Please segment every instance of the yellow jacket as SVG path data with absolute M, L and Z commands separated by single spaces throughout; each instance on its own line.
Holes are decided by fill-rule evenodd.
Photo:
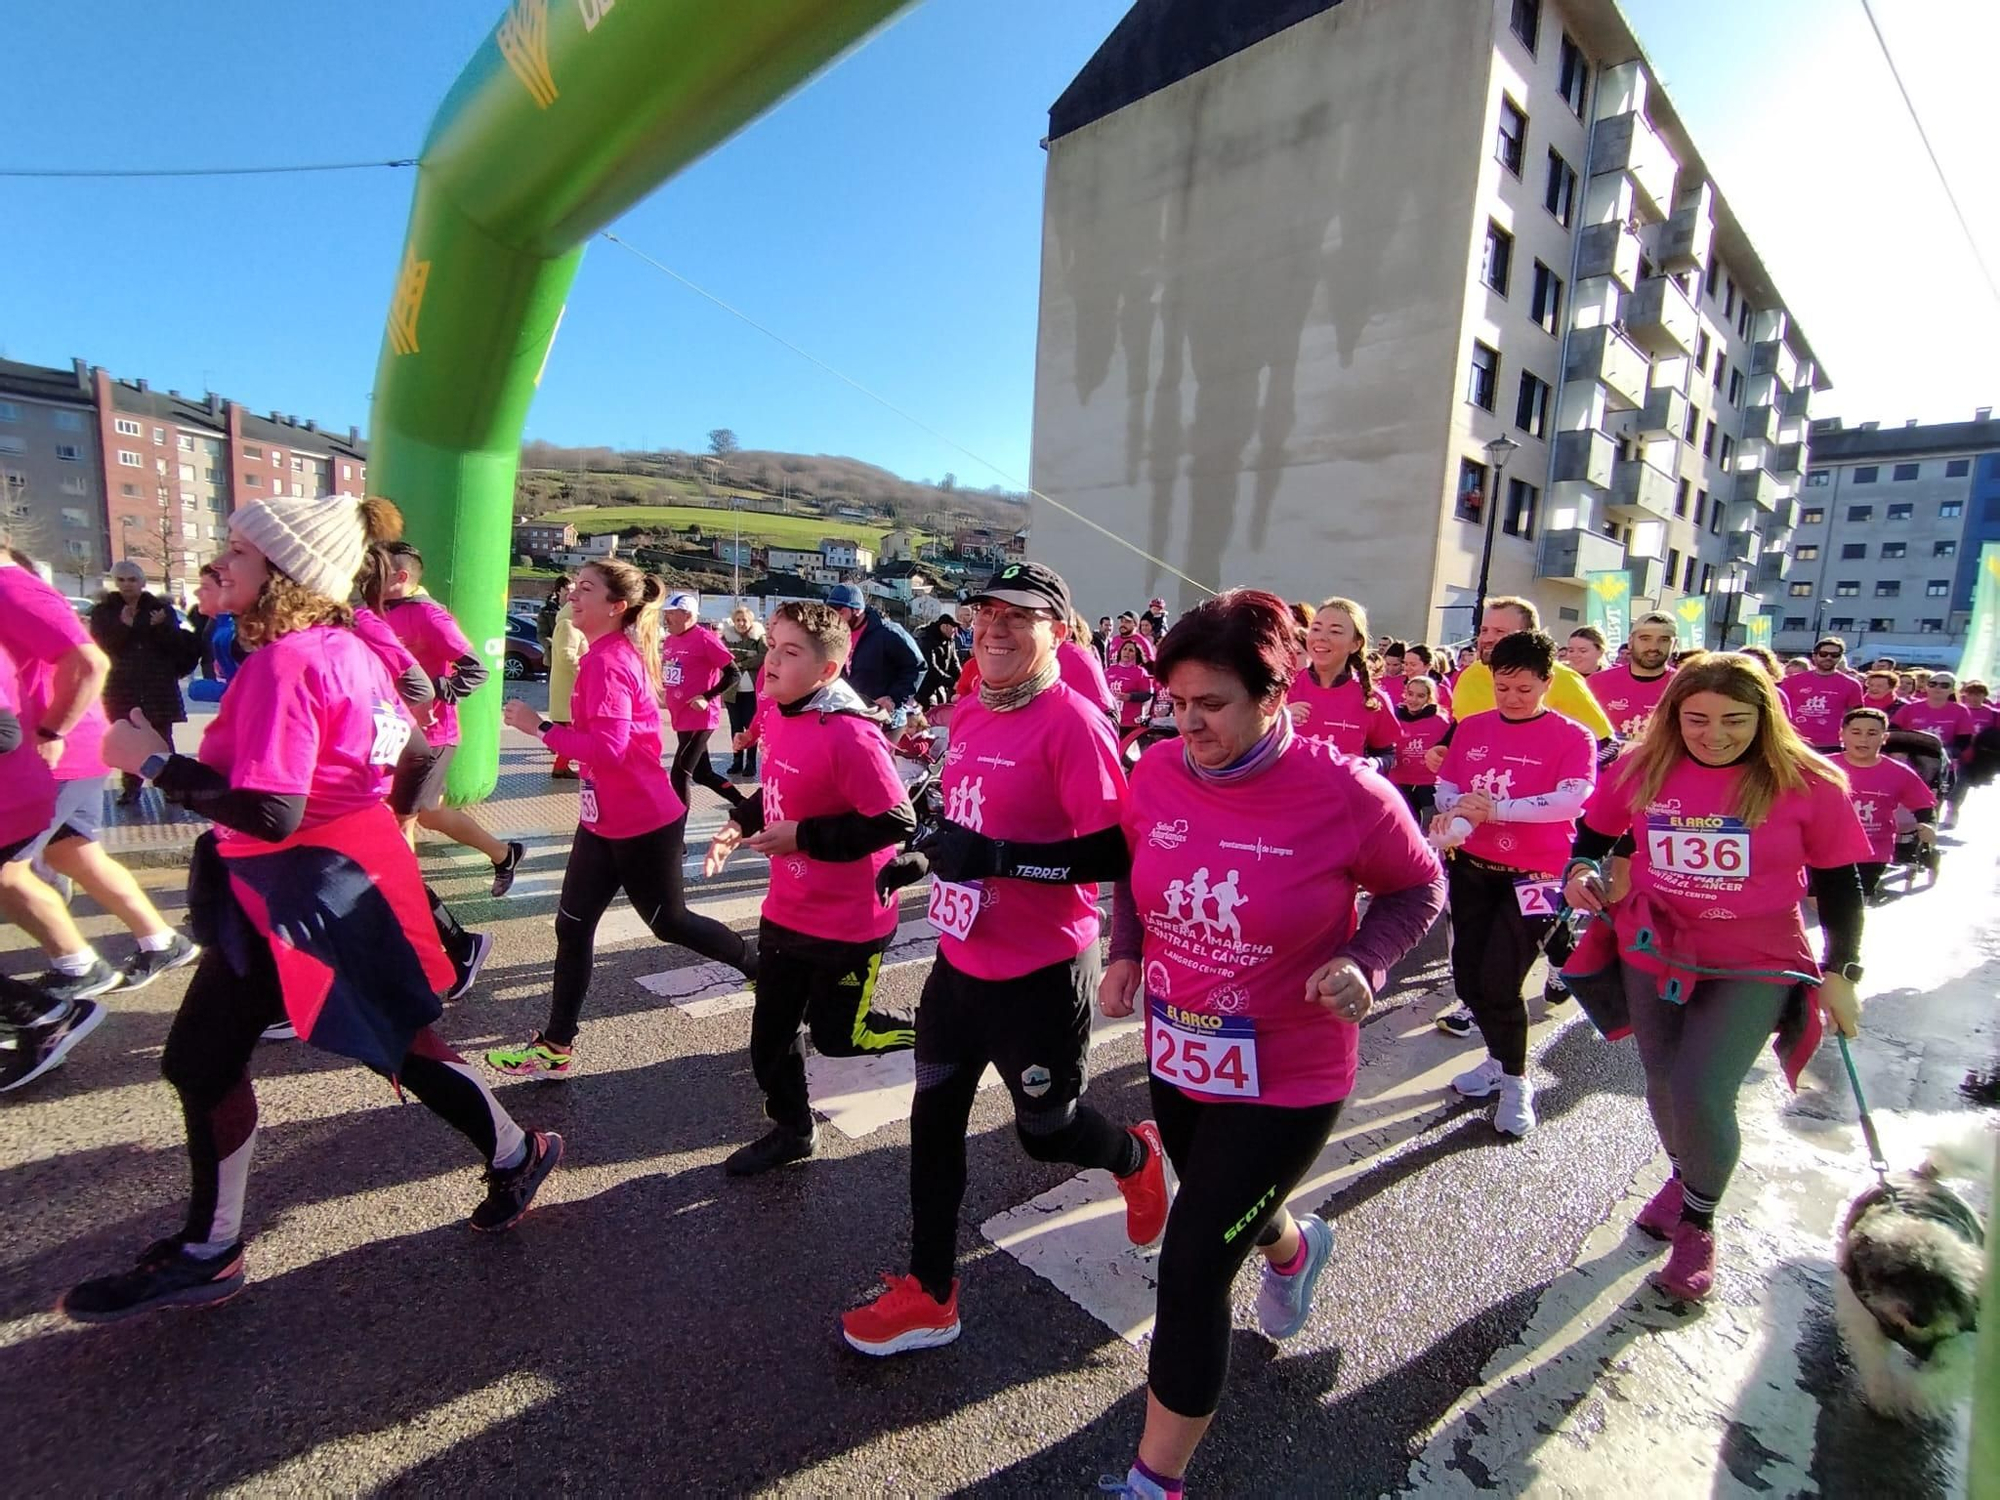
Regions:
M 1546 707 L 1586 727 L 1597 740 L 1613 738 L 1613 726 L 1587 685 L 1587 679 L 1565 664 L 1557 663 L 1550 690 L 1545 701 Z M 1451 713 L 1456 721 L 1496 707 L 1491 670 L 1485 663 L 1475 661 L 1467 667 L 1454 684 Z
M 549 719 L 566 724 L 570 718 L 572 695 L 579 665 L 588 643 L 572 621 L 570 607 L 566 602 L 555 617 L 548 651 Z

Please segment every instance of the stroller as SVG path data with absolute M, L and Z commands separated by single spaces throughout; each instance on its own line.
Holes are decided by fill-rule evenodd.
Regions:
M 1951 759 L 1941 739 L 1930 733 L 1907 729 L 1891 729 L 1884 744 L 1884 754 L 1907 765 L 1925 781 L 1942 808 L 1951 790 L 1954 772 Z M 1919 841 L 1916 820 L 1906 809 L 1897 809 L 1897 829 L 1891 868 L 1902 871 L 1905 891 L 1913 889 L 1919 874 L 1927 875 L 1927 886 L 1936 883 L 1941 858 L 1937 846 Z

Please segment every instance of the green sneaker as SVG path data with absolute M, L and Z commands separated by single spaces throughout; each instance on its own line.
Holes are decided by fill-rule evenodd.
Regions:
M 485 1055 L 486 1064 L 509 1076 L 560 1079 L 568 1077 L 572 1067 L 573 1049 L 548 1042 L 539 1034 L 520 1047 L 491 1049 Z

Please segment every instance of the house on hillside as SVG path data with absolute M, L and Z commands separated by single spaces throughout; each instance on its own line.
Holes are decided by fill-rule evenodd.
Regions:
M 882 564 L 875 572 L 870 583 L 870 591 L 908 603 L 914 599 L 931 597 L 941 589 L 941 582 L 936 574 L 909 560 L 900 560 Z
M 784 499 L 780 496 L 756 494 L 740 498 L 741 508 L 758 513 L 783 513 L 786 508 Z
M 1006 557 L 1010 560 L 1022 560 L 1026 558 L 1029 532 L 1026 527 L 1014 532 L 1007 541 L 1005 548 Z
M 908 561 L 916 556 L 915 533 L 909 528 L 899 527 L 885 533 L 880 542 L 880 557 L 885 562 Z
M 767 575 L 744 583 L 742 593 L 743 599 L 761 601 L 760 614 L 766 617 L 777 604 L 790 600 L 824 600 L 825 592 L 823 587 L 797 575 L 780 571 L 774 571 Z
M 523 520 L 513 525 L 512 548 L 517 555 L 548 556 L 578 547 L 578 533 L 574 524 Z
M 967 560 L 998 563 L 1007 556 L 1013 538 L 991 527 L 977 526 L 960 527 L 954 534 L 952 548 L 954 554 Z
M 872 570 L 875 562 L 875 552 L 855 541 L 837 538 L 822 539 L 819 550 L 824 565 L 842 572 L 865 574 Z
M 834 506 L 832 513 L 836 517 L 845 519 L 864 520 L 871 519 L 874 513 L 866 506 L 850 503 L 844 503 Z
M 710 546 L 711 555 L 722 562 L 740 566 L 763 566 L 756 546 L 751 540 L 729 537 L 714 539 Z
M 774 546 L 769 549 L 766 565 L 773 574 L 794 574 L 803 576 L 806 568 L 823 566 L 824 561 L 821 551 L 814 549 L 785 548 Z
M 617 533 L 606 532 L 582 538 L 563 548 L 553 550 L 547 554 L 556 565 L 567 568 L 580 567 L 592 562 L 614 558 L 618 554 L 619 538 Z

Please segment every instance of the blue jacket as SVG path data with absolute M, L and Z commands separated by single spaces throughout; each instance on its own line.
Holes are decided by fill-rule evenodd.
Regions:
M 912 637 L 871 608 L 864 611 L 864 625 L 855 643 L 843 676 L 864 700 L 887 698 L 898 707 L 914 697 L 925 666 L 922 653 Z

